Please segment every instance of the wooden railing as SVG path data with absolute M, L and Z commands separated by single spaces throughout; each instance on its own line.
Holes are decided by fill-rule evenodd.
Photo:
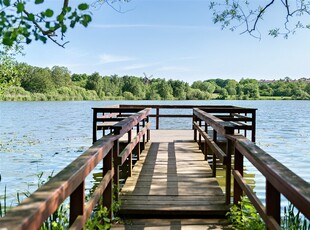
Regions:
M 230 121 L 235 123 L 235 125 L 238 125 L 240 129 L 238 130 L 244 130 L 244 135 L 247 136 L 247 130 L 250 130 L 252 134 L 252 140 L 255 141 L 256 121 L 256 109 L 252 108 L 246 108 L 233 106 L 223 105 L 220 106 L 216 105 L 161 105 L 151 104 L 146 106 L 155 110 L 155 114 L 151 114 L 149 118 L 155 118 L 155 128 L 160 130 L 160 118 L 193 118 L 193 114 L 191 112 L 194 108 L 198 108 L 209 113 L 213 113 L 218 117 L 225 121 Z M 131 105 L 121 104 L 118 108 L 128 108 L 135 109 L 133 108 L 141 109 L 147 107 L 144 105 Z M 188 114 L 179 114 L 163 113 L 162 110 L 172 110 L 177 111 L 184 110 L 190 110 Z
M 48 217 L 52 215 L 67 198 L 69 198 L 70 213 L 69 221 L 70 229 L 82 229 L 101 197 L 102 205 L 108 208 L 110 217 L 112 217 L 111 209 L 113 196 L 113 180 L 117 187 L 119 180 L 119 167 L 127 161 L 131 161 L 133 151 L 140 155 L 140 147 L 144 147 L 145 142 L 149 141 L 149 127 L 148 118 L 151 109 L 144 109 L 125 118 L 112 126 L 113 132 L 109 135 L 104 136 L 100 139 L 91 147 L 59 173 L 27 198 L 19 205 L 8 212 L 6 216 L 0 219 L 0 229 L 38 229 Z M 89 200 L 85 202 L 85 179 L 100 162 L 103 162 L 102 175 L 102 179 Z M 120 152 L 119 144 L 120 140 L 126 133 L 128 136 L 126 147 Z M 132 130 L 136 126 L 136 135 Z M 142 122 L 142 127 L 139 126 Z
M 234 204 L 238 204 L 242 195 L 246 194 L 266 224 L 268 229 L 280 229 L 280 216 L 281 214 L 280 199 L 281 194 L 285 196 L 305 217 L 310 218 L 310 188 L 309 184 L 260 148 L 252 141 L 248 140 L 247 138 L 236 131 L 240 129 L 241 125 L 231 122 L 235 117 L 239 118 L 240 116 L 232 113 L 233 117 L 228 121 L 220 118 L 220 116 L 214 116 L 200 109 L 194 109 L 193 112 L 194 139 L 202 146 L 202 138 L 204 139 L 203 146 L 203 151 L 206 156 L 208 155 L 207 146 L 212 150 L 213 163 L 212 167 L 215 175 L 216 171 L 216 158 L 226 166 L 226 202 L 230 204 L 231 190 L 231 175 L 233 175 L 234 182 L 233 189 L 233 200 Z M 244 156 L 266 179 L 266 206 L 264 206 L 243 177 L 244 171 Z M 226 151 L 224 151 L 218 146 L 219 136 L 226 141 Z M 197 132 L 200 134 L 197 139 Z

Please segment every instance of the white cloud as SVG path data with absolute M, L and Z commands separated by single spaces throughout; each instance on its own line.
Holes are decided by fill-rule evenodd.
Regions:
M 135 60 L 134 58 L 126 56 L 121 56 L 105 54 L 101 54 L 103 55 L 99 55 L 100 64 L 114 63 L 118 62 L 122 62 Z

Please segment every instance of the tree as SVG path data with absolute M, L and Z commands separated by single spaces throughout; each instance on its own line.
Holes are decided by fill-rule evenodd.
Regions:
M 310 83 L 307 83 L 306 87 L 305 88 L 305 92 L 307 92 L 310 96 Z
M 53 66 L 51 70 L 51 76 L 54 83 L 56 87 L 68 86 L 71 82 L 70 70 L 69 72 L 68 68 L 64 67 L 57 66 Z
M 210 3 L 210 8 L 213 12 L 213 22 L 222 24 L 222 28 L 228 28 L 233 31 L 240 27 L 242 28 L 242 34 L 247 33 L 260 39 L 261 35 L 259 28 L 260 23 L 263 21 L 264 17 L 268 12 L 272 15 L 271 9 L 276 9 L 278 10 L 282 8 L 283 16 L 283 25 L 275 28 L 269 28 L 269 35 L 276 37 L 282 34 L 286 39 L 291 34 L 295 33 L 297 29 L 305 28 L 310 30 L 310 24 L 304 24 L 302 20 L 309 22 L 309 19 L 305 20 L 305 16 L 310 16 L 310 1 L 306 0 L 298 0 L 292 1 L 284 0 L 278 1 L 272 0 L 264 1 L 232 0 L 223 0 L 219 1 L 214 1 Z
M 25 90 L 36 93 L 47 93 L 54 89 L 54 85 L 51 77 L 51 73 L 50 69 L 46 68 L 32 67 L 28 67 L 27 72 L 23 72 L 24 76 L 21 82 L 21 85 Z
M 188 83 L 182 82 L 184 81 L 176 80 L 171 80 L 171 78 L 168 82 L 171 87 L 172 87 L 173 93 L 172 93 L 174 98 L 180 100 L 185 100 L 186 98 L 186 92 L 187 92 L 189 87 Z
M 239 98 L 242 98 L 243 96 L 244 95 L 249 98 L 259 98 L 260 94 L 259 93 L 259 88 L 258 81 L 254 79 L 241 79 L 239 83 L 237 88 L 237 92 L 239 96 Z
M 88 77 L 85 88 L 88 90 L 92 90 L 96 91 L 99 96 L 100 96 L 99 94 L 102 90 L 103 92 L 103 80 L 99 73 L 97 72 L 96 72 L 92 74 Z
M 10 48 L 5 46 L 4 51 L 0 51 L 0 96 L 6 88 L 10 86 L 19 86 L 20 84 L 20 80 L 18 77 L 18 69 L 16 68 L 17 64 L 12 53 Z
M 63 47 L 69 42 L 63 40 L 68 28 L 74 28 L 78 23 L 86 28 L 92 20 L 92 16 L 90 8 L 91 6 L 97 6 L 105 3 L 113 7 L 112 3 L 119 2 L 127 2 L 130 0 L 95 0 L 95 2 L 87 3 L 76 3 L 76 1 L 69 2 L 69 0 L 62 0 L 62 1 L 58 9 L 53 9 L 49 6 L 51 1 L 39 0 L 31 0 L 27 1 L 21 0 L 0 0 L 0 36 L 4 45 L 11 46 L 17 43 L 22 42 L 28 44 L 35 40 L 36 41 L 41 41 L 45 43 L 48 39 L 60 46 Z M 33 9 L 39 9 L 37 11 Z

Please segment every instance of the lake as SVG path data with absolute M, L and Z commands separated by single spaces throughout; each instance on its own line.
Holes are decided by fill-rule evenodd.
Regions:
M 310 111 L 310 101 L 283 101 L 86 101 L 44 102 L 0 102 L 0 174 L 1 178 L 0 185 L 0 199 L 7 187 L 8 200 L 14 205 L 16 201 L 16 194 L 28 191 L 33 192 L 37 187 L 38 175 L 43 172 L 44 181 L 52 173 L 56 174 L 58 172 L 72 161 L 91 145 L 92 139 L 92 107 L 120 104 L 177 104 L 216 105 L 230 105 L 257 108 L 257 144 L 263 149 L 308 182 L 310 181 L 310 125 L 309 121 Z M 260 198 L 264 199 L 264 179 L 252 167 L 248 166 L 248 172 L 255 172 L 255 190 Z M 184 125 L 184 120 L 174 119 L 175 128 Z M 165 123 L 163 119 L 160 127 L 164 127 Z M 187 129 L 191 126 L 189 119 Z

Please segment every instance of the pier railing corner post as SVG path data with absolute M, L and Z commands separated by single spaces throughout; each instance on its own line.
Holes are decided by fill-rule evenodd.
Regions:
M 107 187 L 103 193 L 102 198 L 103 196 L 102 205 L 103 207 L 107 207 L 109 213 L 108 214 L 108 218 L 112 219 L 113 213 L 112 214 L 113 192 L 113 180 L 111 180 L 107 186 Z M 113 150 L 111 149 L 106 157 L 104 158 L 103 163 L 103 174 L 102 176 L 104 177 L 108 171 L 113 170 Z

